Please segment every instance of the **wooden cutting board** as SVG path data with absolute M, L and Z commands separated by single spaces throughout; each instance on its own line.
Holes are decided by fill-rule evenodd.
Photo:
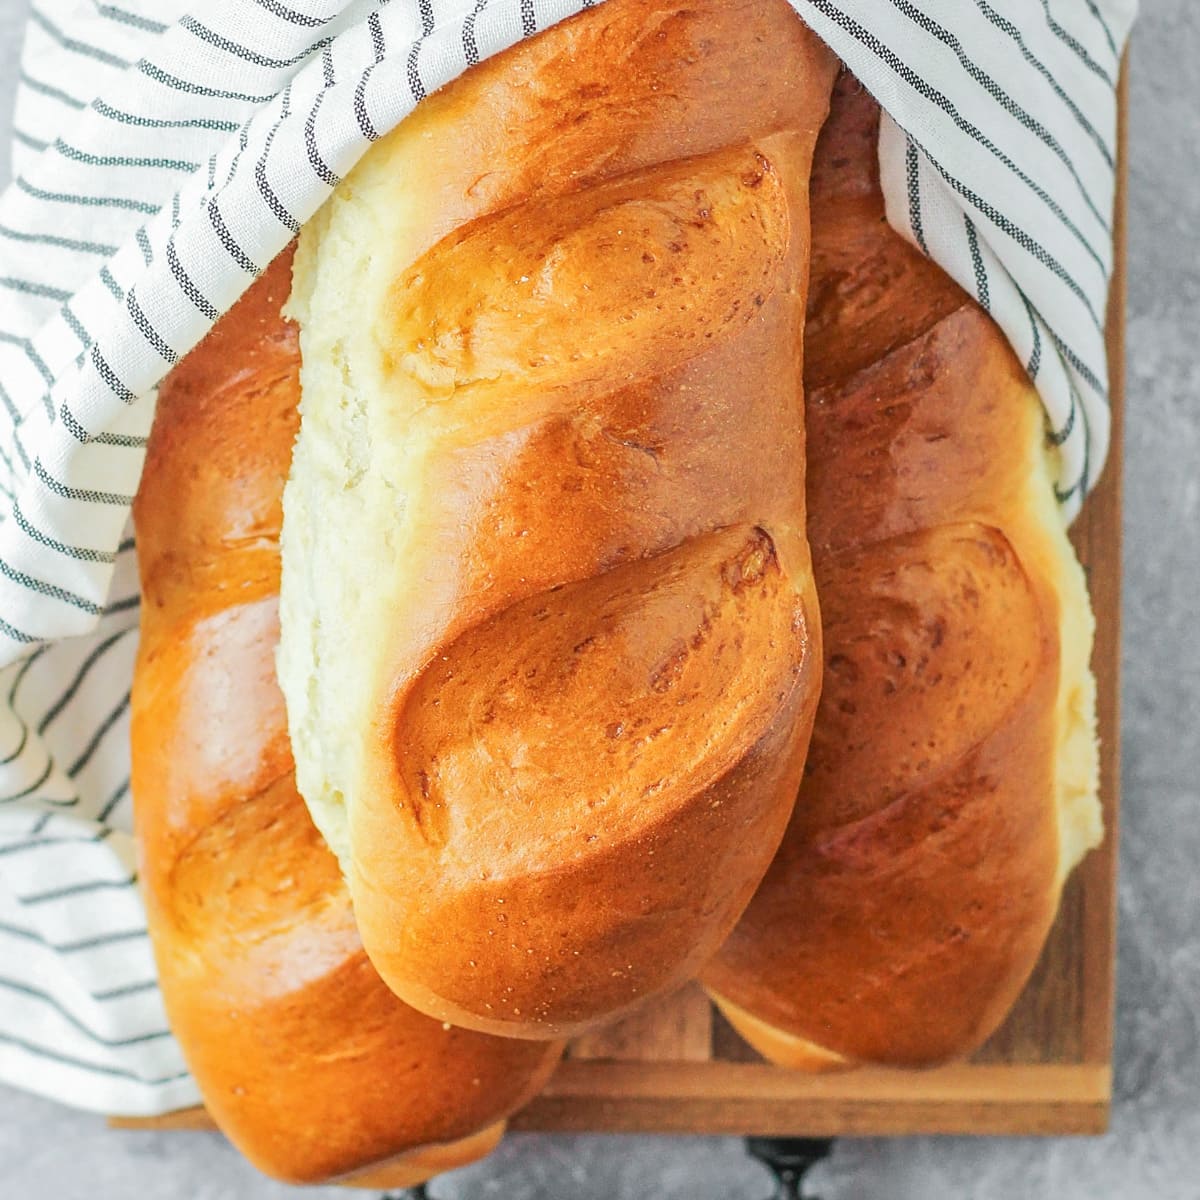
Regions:
M 1107 1128 L 1110 1104 L 1114 994 L 1116 853 L 1118 829 L 1121 537 L 1123 428 L 1126 190 L 1123 169 L 1118 181 L 1114 226 L 1116 257 L 1107 327 L 1112 403 L 1112 443 L 1105 472 L 1073 526 L 1072 539 L 1087 573 L 1097 627 L 1093 666 L 1097 678 L 1102 800 L 1108 836 L 1071 878 L 1039 966 L 1005 1024 L 970 1062 L 923 1073 L 863 1069 L 839 1075 L 811 1076 L 772 1067 L 746 1046 L 694 985 L 618 1025 L 576 1041 L 543 1093 L 510 1121 L 510 1128 L 528 1131 L 635 1132 L 824 1136 L 934 1133 L 1037 1134 L 1101 1133 Z M 196 1129 L 213 1128 L 203 1108 L 147 1119 L 112 1118 L 116 1127 Z M 1124 73 L 1120 92 L 1119 161 L 1125 165 L 1127 89 Z

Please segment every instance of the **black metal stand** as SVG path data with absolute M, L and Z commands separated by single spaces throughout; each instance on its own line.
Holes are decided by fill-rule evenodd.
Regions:
M 810 1169 L 831 1155 L 833 1139 L 746 1137 L 746 1152 L 765 1166 L 774 1178 L 776 1189 L 768 1200 L 820 1200 L 816 1197 L 805 1197 L 804 1180 Z M 378 1200 L 433 1200 L 425 1184 L 398 1193 L 394 1192 L 382 1194 Z
M 776 1190 L 768 1200 L 805 1200 L 804 1179 L 813 1167 L 830 1156 L 834 1144 L 832 1139 L 747 1137 L 746 1142 L 747 1152 L 762 1163 L 774 1175 Z M 816 1196 L 806 1200 L 820 1200 Z

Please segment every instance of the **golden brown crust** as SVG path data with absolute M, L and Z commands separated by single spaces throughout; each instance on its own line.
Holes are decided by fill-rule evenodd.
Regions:
M 876 166 L 877 107 L 848 74 L 841 79 L 813 167 L 813 270 L 806 349 L 809 529 L 821 603 L 826 657 L 822 696 L 797 808 L 777 858 L 743 919 L 704 977 L 750 1040 L 769 1056 L 811 1069 L 816 1057 L 922 1066 L 970 1052 L 999 1024 L 1027 979 L 1055 913 L 1061 879 L 1057 819 L 1061 582 L 1065 569 L 1032 512 L 1042 418 L 1036 395 L 998 328 L 957 286 L 885 224 Z
M 321 440 L 340 407 L 305 380 L 304 427 L 286 503 L 304 527 L 344 500 L 347 525 L 399 527 L 400 557 L 383 535 L 346 554 L 344 590 L 292 625 L 289 530 L 285 528 L 284 682 L 293 729 L 305 727 L 314 691 L 332 697 L 311 726 L 336 745 L 301 783 L 315 812 L 346 797 L 348 876 L 365 945 L 389 986 L 421 1010 L 475 1028 L 533 1038 L 579 1031 L 688 979 L 721 942 L 762 876 L 788 816 L 815 707 L 820 631 L 805 533 L 800 355 L 808 258 L 807 176 L 836 63 L 783 0 L 610 0 L 453 83 L 335 199 L 328 225 L 301 248 L 315 281 L 301 308 L 306 372 L 342 291 L 328 283 L 354 254 L 355 212 L 372 238 L 379 162 L 390 161 L 409 257 L 395 265 L 379 330 L 358 353 L 351 331 L 314 357 L 345 353 L 344 376 L 361 388 L 375 353 L 381 360 L 369 391 L 355 393 L 371 443 L 362 470 L 325 483 L 319 469 L 341 454 Z M 289 645 L 357 624 L 359 642 L 321 645 L 308 673 L 288 669 Z M 376 617 L 359 597 L 389 587 L 387 571 L 402 556 L 396 596 Z M 369 719 L 335 715 L 369 678 Z M 458 152 L 425 164 L 420 147 L 452 138 Z M 294 579 L 317 578 L 328 552 L 316 549 Z
M 357 1173 L 360 1186 L 404 1186 L 487 1153 L 500 1134 L 496 1123 L 533 1095 L 554 1067 L 559 1047 L 508 1042 L 440 1025 L 405 1006 L 381 983 L 362 950 L 342 876 L 296 793 L 282 700 L 275 677 L 280 497 L 297 421 L 298 347 L 294 330 L 279 316 L 290 282 L 291 253 L 281 256 L 200 347 L 178 366 L 162 387 L 135 512 L 144 597 L 141 647 L 133 688 L 133 787 L 141 873 L 161 986 L 172 1026 L 214 1119 L 257 1166 L 281 1178 L 307 1183 Z

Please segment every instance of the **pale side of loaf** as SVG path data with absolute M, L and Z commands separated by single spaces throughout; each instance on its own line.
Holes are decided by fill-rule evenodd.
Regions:
M 1094 684 L 1089 665 L 1093 628 L 1084 575 L 1069 543 L 1053 490 L 1054 460 L 1037 394 L 999 329 L 954 283 L 885 224 L 876 168 L 877 107 L 848 74 L 841 79 L 816 154 L 813 179 L 813 263 L 806 343 L 809 529 L 822 608 L 825 656 L 823 690 L 802 789 L 782 847 L 755 899 L 704 978 L 731 1020 L 760 1051 L 784 1064 L 820 1070 L 864 1061 L 916 1067 L 963 1055 L 978 1047 L 1006 1015 L 1035 965 L 1069 872 L 1101 838 Z
M 500 1137 L 505 1117 L 535 1094 L 554 1067 L 559 1046 L 512 1042 L 447 1027 L 406 1007 L 382 984 L 361 947 L 343 878 L 296 791 L 283 705 L 274 673 L 282 489 L 297 423 L 298 349 L 295 330 L 279 314 L 290 285 L 290 252 L 281 257 L 163 384 L 134 510 L 143 590 L 141 640 L 132 693 L 132 781 L 140 874 L 160 983 L 170 1022 L 212 1117 L 250 1160 L 267 1173 L 296 1182 L 340 1181 L 378 1188 L 402 1188 L 486 1154 Z
M 812 146 L 826 111 L 836 63 L 784 0 L 610 0 L 461 76 L 369 152 L 301 236 L 291 310 L 302 327 L 303 419 L 285 499 L 280 671 L 303 796 L 344 866 L 367 951 L 390 987 L 416 1008 L 469 1027 L 530 1038 L 579 1031 L 686 981 L 718 947 L 766 869 L 794 800 L 818 692 L 819 626 L 805 529 L 801 346 L 808 258 L 807 188 Z

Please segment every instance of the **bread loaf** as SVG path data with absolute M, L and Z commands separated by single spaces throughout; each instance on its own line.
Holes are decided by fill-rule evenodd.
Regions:
M 279 316 L 290 282 L 290 253 L 280 258 L 163 385 L 134 511 L 143 591 L 141 642 L 132 695 L 132 783 L 142 882 L 160 982 L 170 1022 L 214 1119 L 251 1161 L 272 1175 L 302 1183 L 340 1177 L 372 1187 L 404 1187 L 485 1154 L 500 1136 L 503 1118 L 533 1095 L 553 1069 L 559 1046 L 506 1041 L 443 1026 L 403 1005 L 382 983 L 362 952 L 343 879 L 296 791 L 283 705 L 275 677 L 281 491 L 297 422 L 298 352 L 295 330 Z
M 291 310 L 301 325 L 303 417 L 284 505 L 281 673 L 301 792 L 343 865 L 368 954 L 392 990 L 423 1012 L 476 1029 L 531 1038 L 577 1032 L 689 979 L 723 940 L 767 867 L 793 803 L 819 687 L 819 628 L 805 528 L 801 345 L 808 266 L 808 180 L 812 146 L 826 110 L 836 63 L 783 0 L 610 0 L 471 70 L 431 98 L 363 159 L 301 235 Z
M 876 166 L 878 107 L 846 74 L 818 146 L 812 188 L 813 250 L 806 346 L 809 526 L 825 635 L 823 691 L 799 799 L 782 847 L 748 911 L 705 976 L 733 1024 L 764 1054 L 788 1065 L 818 1068 L 862 1062 L 923 1066 L 972 1051 L 1004 1018 L 1034 966 L 1069 871 L 1100 838 L 1093 683 L 1088 666 L 1093 625 L 1083 576 L 1055 503 L 1053 459 L 1037 394 L 999 329 L 940 269 L 901 239 L 885 222 Z

